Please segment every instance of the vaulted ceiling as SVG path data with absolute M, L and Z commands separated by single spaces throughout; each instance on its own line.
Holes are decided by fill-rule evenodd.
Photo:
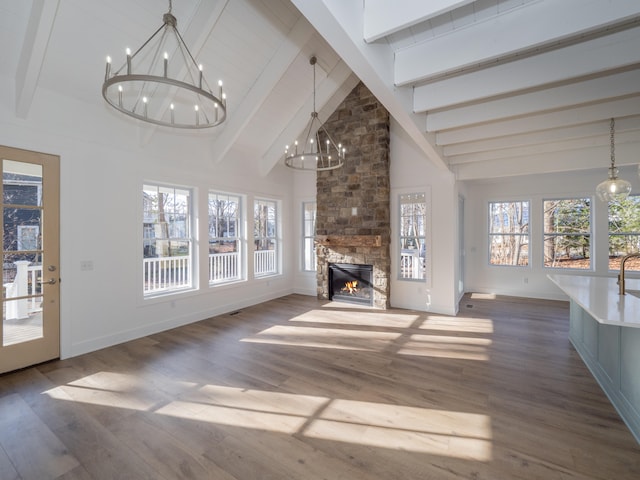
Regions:
M 326 119 L 360 79 L 365 83 L 437 168 L 454 172 L 458 179 L 465 180 L 535 173 L 600 169 L 605 173 L 609 160 L 609 118 L 616 118 L 616 160 L 619 165 L 638 164 L 640 140 L 640 2 L 632 0 L 172 0 L 172 7 L 179 29 L 193 53 L 214 81 L 222 77 L 228 97 L 228 119 L 221 127 L 193 134 L 207 136 L 212 162 L 223 162 L 232 155 L 255 157 L 257 169 L 265 175 L 280 162 L 284 146 L 299 135 L 312 109 L 313 74 L 308 59 L 317 55 L 316 103 L 321 118 Z M 120 115 L 104 105 L 101 95 L 105 57 L 141 45 L 160 24 L 170 2 L 159 0 L 0 0 L 0 74 L 15 79 L 15 116 L 28 119 L 34 99 L 41 88 L 103 107 L 105 115 Z

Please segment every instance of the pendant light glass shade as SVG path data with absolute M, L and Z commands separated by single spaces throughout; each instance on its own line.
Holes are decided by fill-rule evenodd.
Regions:
M 631 185 L 628 181 L 618 178 L 618 169 L 615 165 L 614 134 L 615 122 L 612 117 L 610 124 L 610 138 L 611 164 L 609 168 L 609 178 L 598 185 L 596 189 L 596 193 L 599 199 L 605 202 L 618 201 L 624 200 L 628 196 L 631 191 Z

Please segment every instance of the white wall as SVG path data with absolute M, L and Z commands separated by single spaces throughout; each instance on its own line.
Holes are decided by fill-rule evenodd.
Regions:
M 490 181 L 465 182 L 466 199 L 465 226 L 467 274 L 465 280 L 467 291 L 529 297 L 533 298 L 566 299 L 557 287 L 548 280 L 547 274 L 551 273 L 614 276 L 614 272 L 608 272 L 608 231 L 606 205 L 595 198 L 595 186 L 607 177 L 608 158 L 603 158 L 603 168 L 599 170 L 556 174 L 507 177 Z M 543 268 L 542 237 L 542 200 L 569 197 L 592 197 L 593 243 L 595 250 L 592 271 L 553 269 Z M 524 267 L 489 266 L 488 261 L 488 202 L 493 201 L 507 201 L 528 200 L 530 204 L 530 266 Z M 631 182 L 635 193 L 640 192 L 640 184 L 635 167 L 620 167 L 620 176 Z
M 391 217 L 391 249 L 392 261 L 391 284 L 391 305 L 397 307 L 447 314 L 455 314 L 457 310 L 458 297 L 456 293 L 457 275 L 457 215 L 458 194 L 453 174 L 435 169 L 396 121 L 392 119 L 390 131 Z M 398 195 L 408 192 L 426 192 L 428 201 L 428 216 L 429 231 L 427 235 L 427 279 L 423 282 L 398 280 L 399 245 L 396 238 L 399 220 Z
M 255 280 L 249 275 L 249 280 L 235 285 L 209 288 L 204 271 L 199 278 L 201 287 L 195 292 L 149 300 L 142 299 L 142 184 L 144 180 L 188 186 L 195 189 L 195 207 L 201 216 L 197 226 L 197 246 L 202 271 L 206 268 L 207 242 L 207 191 L 211 188 L 246 194 L 249 206 L 256 195 L 282 200 L 283 272 L 292 272 L 295 249 L 288 242 L 292 237 L 292 172 L 278 166 L 268 177 L 259 177 L 250 159 L 238 158 L 216 164 L 209 155 L 211 133 L 167 133 L 160 129 L 148 137 L 149 127 L 138 128 L 135 122 L 103 105 L 99 108 L 75 102 L 46 91 L 38 90 L 27 119 L 15 118 L 13 80 L 0 77 L 0 144 L 59 155 L 61 159 L 61 348 L 63 358 L 75 355 L 291 293 L 293 280 L 291 274 Z M 80 261 L 92 261 L 94 270 L 81 272 Z

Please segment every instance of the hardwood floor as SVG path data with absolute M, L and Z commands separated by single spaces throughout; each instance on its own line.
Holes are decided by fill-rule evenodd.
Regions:
M 568 303 L 504 297 L 464 296 L 457 318 L 404 310 L 371 310 L 292 295 L 260 305 L 64 361 L 56 361 L 0 377 L 0 479 L 218 479 L 222 480 L 285 479 L 421 479 L 497 479 L 640 479 L 640 448 L 568 341 Z

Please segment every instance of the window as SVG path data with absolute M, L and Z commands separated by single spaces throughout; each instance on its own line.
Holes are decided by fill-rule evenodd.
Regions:
M 529 242 L 529 201 L 516 201 L 514 202 L 490 202 L 489 207 L 489 263 L 493 265 L 514 266 L 527 266 L 529 262 L 529 254 L 528 250 Z
M 143 291 L 145 296 L 149 296 L 186 290 L 192 288 L 192 256 L 193 242 L 191 228 L 192 221 L 191 202 L 191 193 L 189 189 L 149 184 L 144 184 L 143 190 Z
M 425 260 L 426 252 L 426 202 L 424 193 L 411 193 L 399 195 L 400 213 L 399 219 L 400 223 L 399 229 L 400 235 L 400 261 L 399 278 L 406 280 L 421 280 L 425 279 L 426 273 L 426 264 Z
M 579 198 L 575 199 L 549 200 L 543 201 L 544 229 L 544 266 L 552 268 L 564 268 L 591 269 L 591 252 L 590 248 L 591 242 L 591 211 L 590 206 L 591 200 L 587 198 Z
M 254 255 L 254 273 L 255 277 L 270 275 L 278 273 L 278 260 L 277 256 L 278 244 L 277 217 L 277 201 L 256 199 L 254 205 L 254 242 L 255 246 Z
M 609 270 L 619 270 L 622 257 L 626 254 L 640 252 L 640 195 L 630 195 L 626 199 L 619 202 L 609 202 L 608 213 L 609 237 Z M 631 270 L 640 271 L 640 263 L 639 259 L 632 258 L 627 261 L 625 265 L 625 270 Z
M 308 271 L 316 271 L 315 235 L 316 213 L 316 202 L 303 202 L 303 249 L 303 270 Z
M 238 280 L 242 278 L 241 257 L 241 240 L 242 236 L 241 227 L 241 197 L 237 195 L 210 192 L 208 199 L 209 225 L 209 284 L 215 284 Z

